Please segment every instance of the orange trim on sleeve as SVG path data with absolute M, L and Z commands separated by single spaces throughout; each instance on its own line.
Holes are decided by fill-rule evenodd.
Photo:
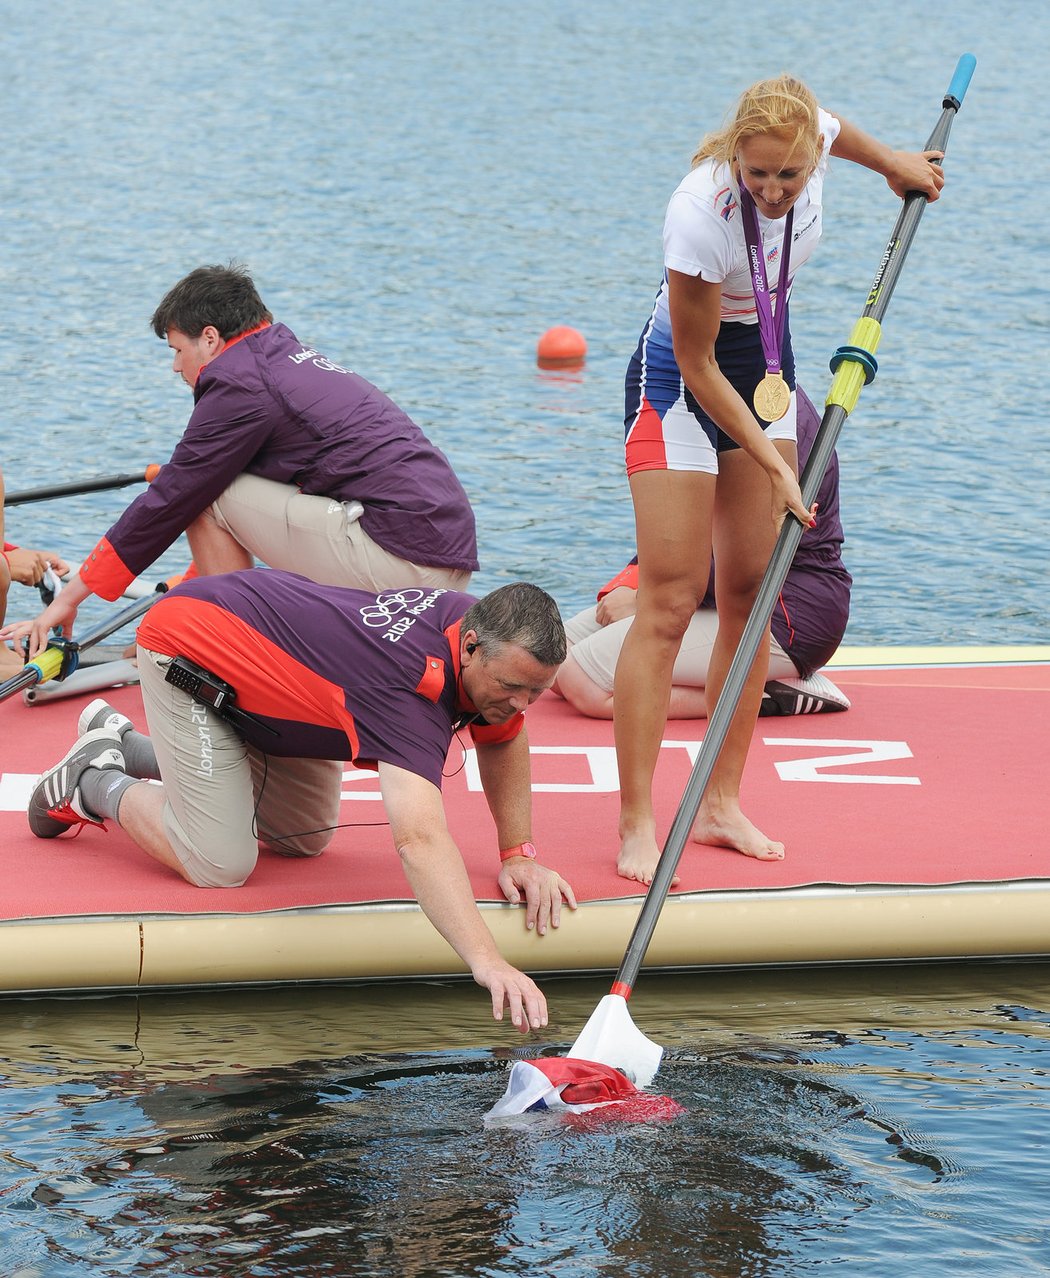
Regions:
M 134 578 L 134 574 L 126 567 L 110 543 L 107 537 L 103 537 L 86 558 L 79 571 L 81 579 L 91 592 L 104 599 L 114 601 L 120 597 Z
M 634 590 L 638 590 L 638 563 L 629 564 L 601 588 L 597 593 L 596 600 L 599 601 L 613 590 L 624 586 Z

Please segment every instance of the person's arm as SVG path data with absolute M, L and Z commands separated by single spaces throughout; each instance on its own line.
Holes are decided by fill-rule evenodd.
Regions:
M 503 959 L 478 909 L 461 856 L 447 828 L 440 792 L 431 782 L 393 764 L 379 762 L 380 787 L 393 838 L 410 886 L 428 919 L 469 968 L 475 981 L 490 992 L 494 1019 L 502 1020 L 505 1006 L 509 1009 L 512 1023 L 522 1032 L 547 1025 L 546 999 L 534 982 Z
M 49 565 L 59 577 L 63 577 L 70 572 L 70 565 L 53 552 L 45 550 L 38 550 L 17 546 L 13 546 L 5 551 L 13 580 L 28 586 L 39 585 Z
M 71 634 L 79 605 L 92 593 L 77 574 L 73 575 L 53 601 L 34 620 L 12 623 L 0 629 L 0 639 L 17 641 L 30 636 L 29 653 L 31 659 L 46 648 L 53 627 L 60 629 L 62 634 L 67 636 Z
M 253 461 L 265 444 L 268 427 L 260 396 L 252 396 L 221 384 L 201 396 L 183 434 L 169 458 L 150 485 L 128 507 L 87 558 L 81 572 L 89 591 L 114 601 L 135 577 L 145 572 L 228 487 Z
M 630 563 L 598 591 L 595 618 L 599 625 L 604 627 L 627 616 L 631 616 L 635 614 L 639 572 L 637 555 Z
M 636 611 L 637 587 L 618 585 L 601 595 L 595 609 L 595 617 L 600 626 L 605 627 L 627 617 L 633 616 Z
M 767 472 L 772 485 L 772 507 L 774 520 L 778 526 L 787 512 L 794 513 L 806 527 L 814 523 L 813 515 L 803 504 L 798 483 L 788 463 L 762 429 L 752 411 L 721 371 L 715 357 L 715 342 L 720 326 L 721 285 L 668 268 L 668 297 L 675 357 L 685 382 L 709 416 Z
M 262 446 L 266 428 L 265 413 L 256 400 L 221 384 L 198 401 L 183 436 L 148 488 L 132 501 L 114 525 L 89 554 L 80 569 L 51 604 L 32 621 L 19 623 L 18 632 L 4 637 L 31 635 L 31 655 L 45 648 L 52 629 L 59 626 L 64 634 L 70 634 L 78 606 L 92 593 L 110 601 L 119 598 L 130 582 L 168 549 L 198 515 L 208 508 L 246 467 Z
M 932 160 L 943 158 L 943 151 L 906 152 L 894 150 L 840 116 L 836 116 L 840 124 L 840 132 L 831 147 L 831 156 L 851 161 L 882 175 L 896 195 L 902 198 L 912 191 L 923 192 L 931 202 L 938 199 L 945 180 L 943 168 Z
M 497 846 L 501 850 L 514 848 L 531 840 L 531 768 L 527 733 L 524 727 L 511 741 L 497 743 L 474 743 L 482 786 L 497 829 Z M 539 861 L 515 855 L 501 863 L 498 882 L 508 901 L 517 905 L 524 890 L 526 901 L 526 926 L 544 936 L 549 926 L 559 927 L 563 899 L 574 910 L 577 904 L 571 886 L 557 872 L 542 865 Z

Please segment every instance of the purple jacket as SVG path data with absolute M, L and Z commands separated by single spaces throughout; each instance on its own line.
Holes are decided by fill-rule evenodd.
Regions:
M 773 612 L 770 626 L 775 637 L 804 678 L 824 665 L 837 650 L 848 623 L 852 578 L 840 558 L 844 536 L 840 517 L 838 456 L 833 453 L 816 499 L 819 503 L 815 528 L 805 529 Z M 800 469 L 805 467 L 820 425 L 819 415 L 801 387 L 797 387 L 797 436 Z
M 156 652 L 188 657 L 230 683 L 236 689 L 238 706 L 259 720 L 237 723 L 238 732 L 265 753 L 280 756 L 354 760 L 360 767 L 386 761 L 423 777 L 440 789 L 448 747 L 462 715 L 476 715 L 460 677 L 461 620 L 475 600 L 471 595 L 439 589 L 408 588 L 375 593 L 318 584 L 295 574 L 275 570 L 253 569 L 188 582 L 162 595 L 139 626 L 138 643 Z M 520 713 L 503 723 L 470 722 L 469 733 L 478 744 L 501 743 L 516 738 L 525 721 Z
M 81 575 L 90 589 L 106 598 L 116 598 L 132 578 L 147 569 L 240 474 L 245 472 L 299 487 L 304 493 L 363 503 L 362 528 L 386 551 L 415 563 L 474 571 L 478 566 L 474 516 L 467 497 L 447 459 L 397 405 L 370 383 L 300 343 L 286 326 L 276 323 L 237 339 L 200 372 L 194 391 L 195 407 L 180 441 L 155 481 L 126 510 L 89 558 Z

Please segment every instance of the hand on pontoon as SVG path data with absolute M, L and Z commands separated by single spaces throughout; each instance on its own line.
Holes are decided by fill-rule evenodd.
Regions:
M 516 857 L 503 864 L 497 881 L 507 900 L 514 905 L 520 903 L 524 892 L 526 907 L 526 927 L 531 931 L 534 927 L 540 936 L 545 935 L 549 927 L 559 928 L 563 898 L 570 909 L 576 910 L 577 902 L 571 886 L 557 872 L 529 859 Z

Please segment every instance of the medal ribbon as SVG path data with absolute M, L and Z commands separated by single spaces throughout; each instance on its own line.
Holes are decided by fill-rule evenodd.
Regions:
M 741 180 L 739 187 L 745 241 L 747 248 L 760 335 L 768 375 L 781 375 L 781 357 L 787 309 L 788 277 L 794 206 L 786 214 L 775 314 L 768 286 L 765 260 L 756 206 L 753 198 Z

